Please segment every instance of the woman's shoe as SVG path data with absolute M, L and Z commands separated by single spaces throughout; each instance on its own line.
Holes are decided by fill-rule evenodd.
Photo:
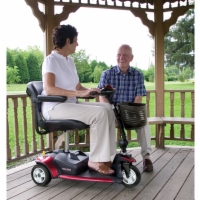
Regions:
M 94 167 L 92 167 L 88 165 L 88 168 L 91 170 L 93 170 L 101 174 L 107 175 L 111 175 L 115 173 L 114 170 L 113 170 L 104 163 L 99 163 L 98 166 Z

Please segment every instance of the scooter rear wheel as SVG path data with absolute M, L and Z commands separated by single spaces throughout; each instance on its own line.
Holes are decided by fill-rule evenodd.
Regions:
M 131 164 L 130 169 L 128 176 L 126 174 L 125 169 L 122 169 L 122 173 L 123 179 L 122 184 L 126 187 L 130 187 L 128 188 L 134 187 L 139 184 L 140 180 L 141 180 L 141 176 L 140 172 L 137 167 L 136 167 L 132 165 Z
M 48 170 L 45 166 L 41 164 L 39 164 L 35 165 L 32 169 L 31 174 L 32 179 L 37 185 L 41 186 L 45 186 L 49 184 L 51 180 L 51 178 L 50 174 Z

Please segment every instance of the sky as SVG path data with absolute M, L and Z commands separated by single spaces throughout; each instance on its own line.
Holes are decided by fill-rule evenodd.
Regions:
M 126 43 L 133 47 L 134 61 L 130 64 L 146 70 L 151 62 L 154 63 L 154 57 L 152 57 L 151 52 L 153 42 L 149 37 L 148 28 L 142 24 L 141 20 L 128 11 L 98 9 L 80 8 L 76 13 L 70 14 L 68 19 L 61 24 L 70 24 L 76 27 L 79 33 L 78 40 L 79 46 L 76 50 L 85 49 L 87 55 L 90 55 L 90 59 L 97 59 L 97 61 L 104 61 L 108 66 L 116 64 L 116 57 L 117 49 L 120 45 Z M 43 52 L 43 33 L 39 26 L 38 20 L 33 16 L 31 8 L 26 4 L 24 0 L 0 0 L 0 22 L 1 20 L 0 33 L 1 43 L 0 47 L 1 73 L 0 71 L 1 79 L 1 86 L 5 84 L 5 87 L 1 87 L 1 92 L 6 94 L 6 70 L 5 66 L 6 60 L 6 47 L 13 49 L 16 48 L 25 49 L 29 46 L 39 46 Z M 198 42 L 199 38 L 195 36 L 195 51 L 196 55 L 195 62 L 195 71 L 196 77 L 198 77 L 199 71 L 199 59 L 200 55 L 198 55 L 200 51 L 200 42 Z M 195 12 L 195 24 L 198 24 L 194 34 L 200 36 L 200 24 L 198 20 L 200 19 L 199 12 Z M 6 109 L 4 109 L 6 104 L 6 99 L 2 97 L 1 102 L 2 107 L 1 112 L 2 118 L 4 119 L 6 115 Z M 200 79 L 195 79 L 195 90 L 198 89 L 199 81 Z M 200 1 L 195 1 L 195 6 L 199 11 L 200 5 Z M 200 95 L 195 95 L 195 102 L 200 102 Z M 199 140 L 198 133 L 196 136 L 196 147 Z M 3 184 L 6 182 L 4 175 L 1 180 Z M 2 127 L 1 129 L 5 128 L 1 133 L 6 133 L 6 127 Z M 195 116 L 197 119 L 200 112 L 196 112 Z M 196 129 L 200 128 L 196 125 L 195 132 L 200 132 Z M 1 146 L 4 150 L 7 147 Z M 150 15 L 149 19 L 153 19 Z M 166 16 L 167 19 L 170 16 Z

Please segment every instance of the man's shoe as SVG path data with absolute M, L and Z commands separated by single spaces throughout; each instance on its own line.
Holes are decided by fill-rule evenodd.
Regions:
M 143 172 L 152 172 L 153 170 L 153 166 L 151 160 L 147 159 L 146 158 L 143 162 Z

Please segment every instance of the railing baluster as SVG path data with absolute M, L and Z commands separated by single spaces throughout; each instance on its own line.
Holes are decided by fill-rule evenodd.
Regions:
M 174 92 L 170 92 L 170 116 L 173 117 L 174 117 Z M 174 138 L 174 124 L 170 124 L 170 138 Z
M 185 117 L 185 92 L 181 92 L 181 117 Z
M 150 108 L 149 104 L 150 100 L 150 92 L 147 92 L 146 101 L 147 113 L 147 117 L 150 117 Z
M 191 92 L 191 107 L 192 105 L 191 113 L 191 117 L 195 118 L 194 117 L 194 92 Z M 191 139 L 194 140 L 194 125 L 191 125 Z
M 16 98 L 12 98 L 13 107 L 14 113 L 14 124 L 15 140 L 15 157 L 20 157 L 20 150 L 19 141 L 19 137 L 18 122 L 18 109 L 17 111 L 18 105 L 18 99 Z
M 191 113 L 191 117 L 194 117 L 194 92 L 191 92 L 191 107 L 192 105 Z
M 8 120 L 8 110 L 9 106 L 8 99 L 7 97 L 7 104 L 6 102 L 7 106 L 6 105 L 7 109 L 6 115 L 7 119 L 7 160 L 11 160 L 11 156 L 12 158 L 11 154 L 11 150 L 9 142 L 9 127 L 8 123 L 9 125 Z
M 29 154 L 29 146 L 27 136 L 28 135 L 27 132 L 27 124 L 26 109 L 27 106 L 26 97 L 21 97 L 22 109 L 22 117 L 23 123 L 22 121 L 23 125 L 23 129 L 24 141 L 24 153 L 25 155 Z
M 174 117 L 174 92 L 170 92 L 170 116 L 173 117 Z
M 79 135 L 78 130 L 75 130 L 74 133 L 74 141 L 75 145 L 78 145 L 79 143 Z
M 127 130 L 127 140 L 131 140 L 132 139 L 131 136 L 131 131 L 129 130 Z
M 181 92 L 181 117 L 185 117 L 185 104 L 184 106 L 185 100 L 185 92 Z M 181 139 L 185 139 L 185 128 L 184 124 L 181 124 L 180 137 Z
M 31 103 L 31 114 L 32 112 L 31 117 L 32 115 L 31 119 L 31 123 L 32 129 L 31 128 L 32 136 L 32 152 L 36 152 L 37 150 L 37 145 L 35 133 L 35 115 L 32 101 Z
M 42 135 L 40 135 L 40 140 L 39 141 L 40 145 L 40 149 L 43 150 L 44 148 L 44 139 Z
M 89 128 L 87 128 L 85 134 L 85 143 L 88 144 L 89 144 L 90 141 Z

